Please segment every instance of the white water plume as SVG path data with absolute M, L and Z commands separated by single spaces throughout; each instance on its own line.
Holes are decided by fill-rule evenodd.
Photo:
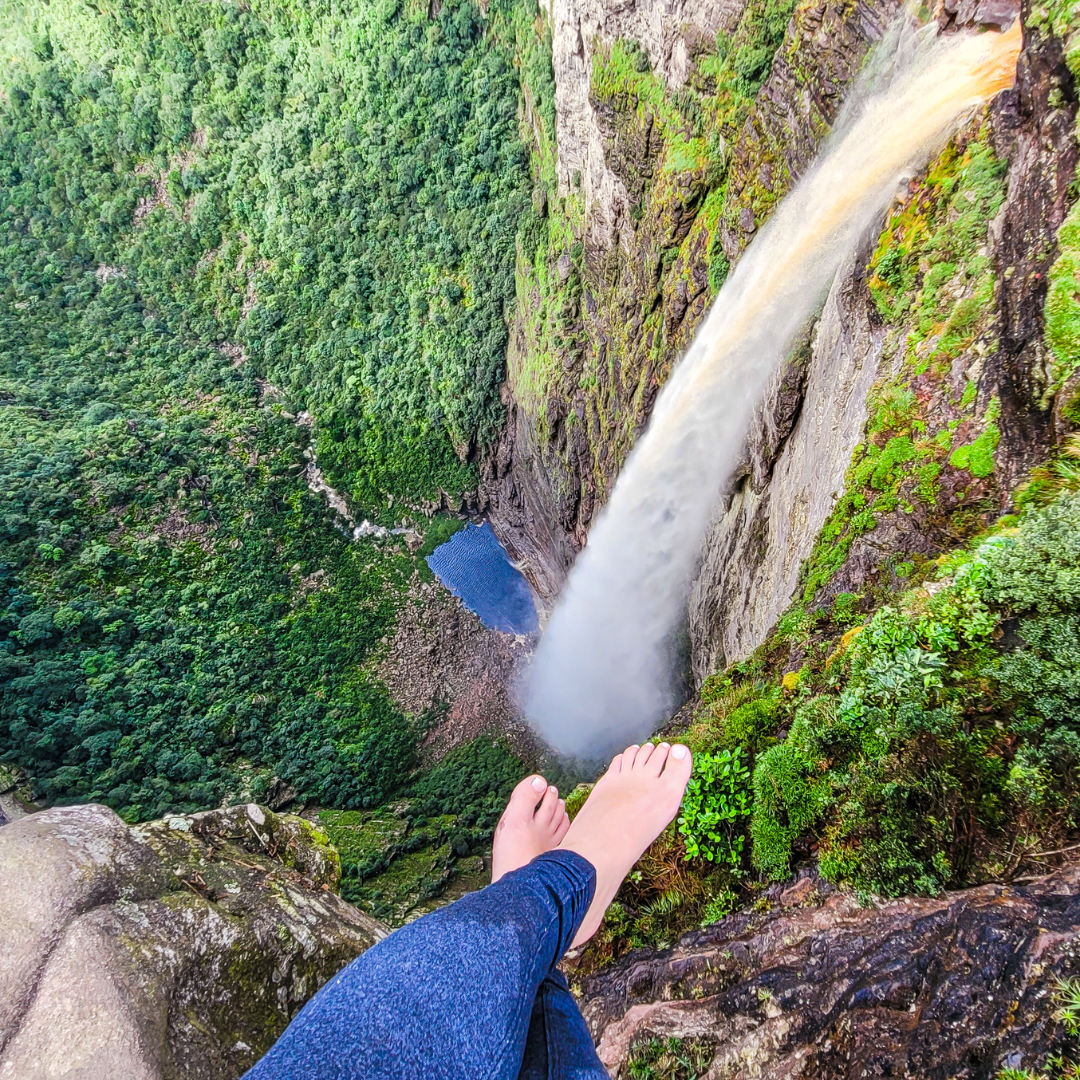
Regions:
M 525 710 L 535 728 L 554 748 L 570 754 L 598 755 L 649 735 L 675 706 L 671 642 L 680 625 L 703 537 L 715 515 L 719 494 L 739 462 L 749 422 L 769 380 L 827 290 L 839 266 L 888 207 L 902 178 L 939 152 L 960 118 L 1014 82 L 1020 39 L 1019 20 L 1009 32 L 931 38 L 921 32 L 915 47 L 902 47 L 899 31 L 860 79 L 816 163 L 784 199 L 732 271 L 692 345 L 662 391 L 648 427 L 628 459 L 607 506 L 593 528 L 535 654 L 525 686 Z

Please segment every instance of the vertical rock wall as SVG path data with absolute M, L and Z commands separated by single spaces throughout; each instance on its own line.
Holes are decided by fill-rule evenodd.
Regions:
M 931 185 L 916 181 L 901 195 L 882 237 L 870 237 L 851 265 L 836 281 L 814 332 L 800 413 L 790 436 L 770 461 L 765 421 L 749 437 L 750 468 L 737 481 L 725 512 L 710 533 L 688 610 L 696 681 L 745 657 L 760 644 L 795 597 L 814 607 L 848 591 L 872 607 L 875 588 L 895 586 L 897 570 L 950 549 L 1008 509 L 1015 486 L 1052 449 L 1054 401 L 1048 390 L 1042 315 L 1047 273 L 1056 253 L 1054 238 L 1068 208 L 1067 188 L 1076 168 L 1075 94 L 1058 41 L 1033 34 L 1022 57 L 1017 87 L 996 100 L 984 119 L 977 118 L 957 143 L 961 155 L 981 137 L 1007 169 L 1000 208 L 967 253 L 957 243 L 956 209 L 938 211 L 943 263 L 957 259 L 928 316 L 925 293 L 903 298 L 892 318 L 883 317 L 868 286 L 874 249 L 892 243 L 892 225 L 937 198 Z M 855 506 L 837 507 L 860 465 L 901 445 L 936 476 L 928 491 L 906 474 L 872 480 L 857 506 L 873 513 L 868 529 L 844 518 Z M 957 312 L 976 309 L 977 275 L 967 268 L 992 261 L 993 299 L 950 358 L 944 342 Z M 827 520 L 846 554 L 828 578 L 807 584 L 806 563 Z M 993 453 L 984 466 L 968 465 L 952 449 L 992 433 Z M 790 412 L 793 404 L 776 399 L 763 413 Z M 893 415 L 889 401 L 907 401 L 905 417 Z M 865 431 L 873 407 L 874 432 Z M 998 9 L 983 17 L 1006 18 Z
M 729 504 L 706 541 L 702 565 L 690 597 L 689 612 L 693 670 L 697 683 L 729 661 L 741 659 L 761 642 L 789 604 L 798 584 L 801 566 L 844 485 L 844 477 L 854 449 L 861 440 L 867 416 L 867 393 L 879 374 L 884 334 L 873 318 L 864 284 L 865 252 L 858 253 L 836 279 L 811 337 L 808 362 L 797 357 L 778 377 L 748 442 L 749 460 L 745 473 L 736 479 Z M 794 425 L 782 422 L 794 414 Z
M 897 0 L 813 1 L 798 6 L 766 79 L 753 101 L 731 104 L 715 131 L 711 160 L 687 155 L 679 145 L 702 108 L 717 109 L 715 67 L 718 32 L 752 36 L 762 15 L 755 4 L 638 3 L 550 0 L 556 85 L 557 191 L 546 192 L 548 246 L 536 257 L 519 250 L 518 289 L 503 397 L 509 419 L 494 451 L 482 465 L 481 504 L 513 557 L 520 561 L 541 600 L 552 604 L 655 401 L 659 389 L 686 348 L 724 275 L 778 200 L 812 159 L 870 45 L 879 38 L 898 7 Z M 592 74 L 619 41 L 637 42 L 653 80 L 645 90 L 611 91 Z
M 817 0 L 798 5 L 764 83 L 749 107 L 718 126 L 722 164 L 679 160 L 668 104 L 691 116 L 693 101 L 716 104 L 710 73 L 717 32 L 738 38 L 758 15 L 754 3 L 674 4 L 549 0 L 556 92 L 556 190 L 547 195 L 549 246 L 533 260 L 519 256 L 519 289 L 503 396 L 510 417 L 495 451 L 483 465 L 481 501 L 512 555 L 522 563 L 542 601 L 553 603 L 668 375 L 689 344 L 726 271 L 815 154 L 866 54 L 899 9 L 895 0 L 861 0 L 848 6 Z M 998 96 L 983 134 L 1008 168 L 1004 200 L 971 262 L 991 258 L 995 277 L 993 302 L 947 370 L 927 372 L 912 352 L 918 312 L 886 320 L 870 286 L 878 237 L 872 235 L 835 284 L 806 341 L 778 378 L 748 440 L 747 456 L 707 542 L 688 608 L 694 673 L 697 680 L 754 650 L 797 594 L 818 605 L 845 590 L 866 598 L 908 557 L 930 559 L 1003 511 L 1024 472 L 1049 451 L 1055 437 L 1041 316 L 1046 278 L 1075 167 L 1075 94 L 1059 41 L 1033 33 L 1023 56 L 1016 90 Z M 866 444 L 866 425 L 881 395 L 901 391 L 915 395 L 918 432 L 953 442 L 926 466 L 941 474 L 924 504 L 914 498 L 914 481 L 897 480 L 893 505 L 878 500 L 870 529 L 836 520 L 850 471 L 904 432 L 887 426 Z M 620 40 L 636 42 L 660 88 L 613 90 L 596 75 Z M 945 1 L 936 14 L 942 28 L 1006 26 L 1018 13 L 1014 0 Z M 808 583 L 806 566 L 824 525 L 843 536 L 842 565 L 826 580 Z M 989 476 L 952 465 L 953 447 L 992 434 L 997 447 Z M 941 293 L 941 325 L 918 348 L 930 356 L 952 305 L 976 302 L 975 285 L 961 272 Z M 939 197 L 915 183 L 916 200 Z M 554 308 L 556 332 L 543 329 Z

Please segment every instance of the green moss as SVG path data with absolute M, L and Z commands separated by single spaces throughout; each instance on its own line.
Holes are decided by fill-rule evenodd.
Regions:
M 811 604 L 817 592 L 844 563 L 855 539 L 876 527 L 876 514 L 891 512 L 899 506 L 898 491 L 907 478 L 914 476 L 913 494 L 931 504 L 936 491 L 935 482 L 940 469 L 933 460 L 935 449 L 929 444 L 914 442 L 908 435 L 896 435 L 886 440 L 884 446 L 868 443 L 857 448 L 845 479 L 845 492 L 828 518 L 803 569 L 803 604 Z
M 1075 204 L 1057 234 L 1058 256 L 1048 273 L 1048 288 L 1044 310 L 1047 340 L 1054 358 L 1054 368 L 1051 378 L 1052 387 L 1058 385 L 1080 364 L 1080 204 Z
M 914 311 L 917 332 L 909 337 L 910 356 L 920 371 L 933 361 L 943 366 L 962 352 L 984 325 L 993 305 L 994 290 L 993 267 L 977 253 L 988 224 L 1003 202 L 1005 164 L 995 156 L 987 138 L 981 136 L 963 148 L 953 142 L 931 166 L 920 188 L 892 213 L 869 265 L 873 272 L 869 286 L 879 311 L 889 322 L 898 323 Z M 933 347 L 923 351 L 921 361 L 917 359 L 920 345 L 929 338 Z M 958 289 L 968 293 L 955 300 Z
M 1000 440 L 1000 431 L 995 423 L 989 422 L 985 429 L 972 443 L 959 447 L 950 455 L 949 463 L 957 468 L 969 470 L 973 476 L 981 478 L 991 475 L 994 470 L 994 452 Z

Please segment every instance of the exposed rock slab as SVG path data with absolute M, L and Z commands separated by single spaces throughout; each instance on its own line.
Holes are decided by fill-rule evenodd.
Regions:
M 1063 1033 L 1053 1018 L 1055 981 L 1080 973 L 1080 868 L 1072 867 L 1022 887 L 991 885 L 929 899 L 904 899 L 863 909 L 850 893 L 833 893 L 821 903 L 805 881 L 780 899 L 793 905 L 764 915 L 737 914 L 705 930 L 686 935 L 672 950 L 644 957 L 633 954 L 617 966 L 584 982 L 583 1008 L 603 1060 L 613 1077 L 622 1077 L 633 1045 L 652 1036 L 702 1039 L 714 1049 L 707 1080 L 846 1078 L 884 1076 L 942 1080 L 995 1077 L 1002 1068 L 1033 1068 L 1059 1046 Z
M 844 477 L 856 445 L 861 441 L 867 416 L 867 394 L 878 375 L 883 333 L 871 319 L 870 300 L 863 283 L 865 258 L 855 258 L 837 276 L 814 332 L 804 397 L 793 402 L 783 397 L 783 374 L 779 374 L 768 401 L 749 437 L 750 471 L 738 481 L 726 511 L 707 537 L 701 568 L 691 593 L 688 616 L 694 648 L 692 658 L 695 679 L 699 682 L 713 672 L 745 656 L 762 641 L 788 605 L 796 589 L 802 564 L 844 486 Z M 791 434 L 779 440 L 775 417 L 799 410 Z
M 235 1080 L 261 1056 L 318 987 L 388 931 L 335 894 L 341 871 L 336 852 L 309 823 L 252 804 L 130 827 L 107 808 L 95 805 L 52 809 L 9 824 L 0 831 L 0 1014 L 0 1079 L 5 1080 L 101 1080 L 106 1077 L 143 1080 Z
M 557 167 L 560 194 L 565 195 L 579 187 L 583 191 L 591 243 L 601 247 L 609 246 L 619 236 L 626 244 L 633 240 L 627 187 L 606 160 L 603 131 L 589 99 L 593 54 L 598 47 L 608 47 L 619 38 L 637 41 L 647 53 L 653 69 L 670 88 L 678 88 L 686 81 L 693 52 L 703 43 L 713 43 L 719 30 L 734 28 L 746 0 L 672 0 L 639 4 L 622 0 L 549 0 L 542 4 L 552 24 L 552 61 L 555 80 Z

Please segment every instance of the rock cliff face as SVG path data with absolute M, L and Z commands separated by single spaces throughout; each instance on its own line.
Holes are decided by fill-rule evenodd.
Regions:
M 128 827 L 109 809 L 93 805 L 48 810 L 6 825 L 0 832 L 0 1076 L 5 1080 L 101 1080 L 106 1077 L 128 1080 L 235 1080 L 265 1052 L 308 998 L 346 963 L 387 934 L 386 928 L 345 903 L 336 893 L 341 871 L 337 853 L 308 822 L 250 805 Z
M 737 477 L 728 506 L 707 539 L 700 572 L 691 592 L 689 611 L 695 681 L 747 655 L 763 639 L 787 607 L 796 588 L 802 565 L 844 485 L 844 476 L 867 419 L 867 394 L 879 374 L 884 334 L 873 318 L 866 299 L 859 259 L 838 276 L 815 327 L 808 347 L 779 372 L 748 443 L 748 461 Z
M 557 146 L 539 148 L 557 159 L 558 192 L 546 200 L 549 223 L 546 247 L 519 255 L 519 289 L 503 396 L 509 419 L 494 453 L 482 467 L 481 505 L 545 603 L 553 601 L 672 367 L 685 350 L 727 271 L 774 205 L 813 157 L 870 45 L 879 39 L 898 6 L 893 0 L 863 0 L 853 5 L 817 0 L 783 16 L 778 36 L 761 4 L 600 5 L 557 0 L 552 4 Z M 733 71 L 754 63 L 765 83 L 743 85 Z
M 761 29 L 756 4 L 666 8 L 553 0 L 549 12 L 553 28 L 558 196 L 548 200 L 548 247 L 519 257 L 519 292 L 504 395 L 509 421 L 485 470 L 480 499 L 544 602 L 552 604 L 668 374 L 686 347 L 723 278 L 775 204 L 812 159 L 865 55 L 898 9 L 890 0 L 799 4 L 753 102 L 715 90 L 716 49 L 732 51 Z M 1052 394 L 1041 319 L 1047 280 L 1076 162 L 1076 97 L 1060 40 L 1029 31 L 1016 89 L 1001 95 L 953 147 L 986 146 L 1005 173 L 977 239 L 963 251 L 954 277 L 928 299 L 919 279 L 903 299 L 888 294 L 875 264 L 912 205 L 939 215 L 934 227 L 947 232 L 960 215 L 933 184 L 917 177 L 899 198 L 882 236 L 870 236 L 833 286 L 819 318 L 777 379 L 748 437 L 747 453 L 706 544 L 688 608 L 693 670 L 696 682 L 757 647 L 794 599 L 815 606 L 847 591 L 861 598 L 880 584 L 896 584 L 891 567 L 932 558 L 1008 508 L 1015 484 L 1061 438 L 1064 393 Z M 874 524 L 847 524 L 860 499 L 854 474 L 897 433 L 881 409 L 896 394 L 913 394 L 925 432 L 941 440 L 942 451 L 919 467 L 936 471 L 932 491 L 898 483 L 893 506 L 869 491 Z M 1005 26 L 1019 13 L 1014 0 L 941 6 L 941 27 Z M 992 439 L 994 463 L 972 473 L 955 454 L 965 440 Z M 952 312 L 979 307 L 975 324 L 942 353 Z M 827 573 L 813 562 L 825 529 L 837 541 Z M 991 285 L 967 271 L 988 257 L 997 272 Z M 927 341 L 926 304 L 933 301 L 938 325 Z M 685 149 L 698 135 L 709 145 L 697 156 Z
M 602 1059 L 614 1078 L 644 1074 L 652 1040 L 680 1039 L 683 1056 L 694 1055 L 706 1080 L 765 1080 L 884 1076 L 948 1080 L 996 1077 L 1002 1069 L 1033 1068 L 1067 1041 L 1067 1031 L 1054 1020 L 1053 985 L 1078 971 L 1077 923 L 1080 918 L 1080 870 L 1074 867 L 1021 887 L 987 886 L 931 899 L 907 899 L 863 909 L 849 893 L 833 893 L 822 900 L 812 879 L 804 879 L 776 896 L 774 909 L 766 915 L 740 914 L 682 939 L 673 949 L 654 955 L 631 955 L 617 966 L 584 982 L 584 1010 Z M 629 1072 L 628 1062 L 636 1059 L 639 1071 Z
M 686 84 L 694 55 L 714 47 L 717 32 L 733 30 L 742 12 L 743 0 L 677 0 L 669 5 L 581 0 L 549 0 L 542 6 L 552 26 L 552 58 L 556 88 L 556 125 L 558 194 L 563 198 L 580 189 L 586 210 L 586 233 L 590 246 L 597 250 L 609 249 L 617 240 L 629 249 L 634 243 L 631 190 L 640 187 L 641 176 L 627 176 L 617 159 L 623 147 L 613 145 L 609 116 L 589 96 L 594 54 L 621 39 L 635 41 L 647 52 L 653 71 L 673 90 Z
M 1053 399 L 1044 399 L 1049 379 L 1044 355 L 1042 314 L 1047 273 L 1055 255 L 1055 235 L 1068 209 L 1067 188 L 1076 165 L 1075 98 L 1059 42 L 1030 34 L 1016 89 L 1000 96 L 987 116 L 990 143 L 998 160 L 1008 163 L 1000 207 L 964 260 L 991 257 L 999 275 L 992 300 L 938 379 L 911 358 L 921 312 L 915 307 L 890 320 L 877 306 L 868 265 L 881 241 L 875 235 L 835 282 L 813 335 L 807 365 L 789 365 L 786 382 L 767 404 L 749 440 L 748 463 L 722 516 L 709 536 L 689 609 L 697 680 L 748 655 L 762 641 L 799 590 L 801 569 L 847 486 L 848 466 L 863 459 L 866 421 L 885 393 L 911 393 L 924 411 L 925 433 L 934 437 L 962 424 L 977 431 L 992 401 L 1001 426 L 992 467 L 976 478 L 952 459 L 940 461 L 939 488 L 931 500 L 911 495 L 901 507 L 877 508 L 874 527 L 856 536 L 828 582 L 812 582 L 804 599 L 810 604 L 846 592 L 861 595 L 887 577 L 886 562 L 935 557 L 962 538 L 958 517 L 968 512 L 967 530 L 985 525 L 1008 506 L 1013 488 L 1054 442 Z M 959 275 L 949 283 L 952 304 L 970 303 L 979 284 Z M 895 222 L 913 193 L 907 192 L 890 218 Z M 919 342 L 924 357 L 934 353 L 934 340 Z M 969 408 L 957 407 L 970 383 Z

